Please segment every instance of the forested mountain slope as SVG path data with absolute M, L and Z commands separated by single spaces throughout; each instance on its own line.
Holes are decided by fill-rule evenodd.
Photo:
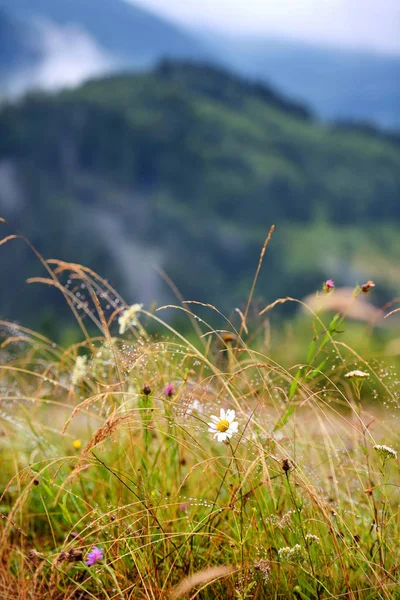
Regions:
M 390 293 L 400 282 L 395 265 L 386 278 L 382 264 L 386 255 L 399 253 L 396 230 L 400 217 L 400 140 L 376 131 L 328 127 L 317 122 L 305 107 L 288 101 L 270 88 L 242 80 L 213 67 L 167 62 L 148 74 L 115 76 L 90 82 L 78 89 L 53 96 L 39 95 L 28 97 L 15 106 L 4 107 L 0 114 L 0 213 L 22 230 L 45 256 L 83 262 L 119 285 L 130 301 L 166 300 L 166 287 L 153 266 L 165 269 L 187 298 L 212 301 L 229 310 L 246 296 L 265 234 L 273 222 L 278 228 L 268 251 L 264 271 L 257 290 L 269 300 L 286 293 L 299 296 L 312 290 L 323 277 L 333 276 L 345 283 L 366 276 L 380 276 Z M 2 276 L 8 292 L 1 297 L 1 314 L 29 320 L 30 308 L 41 301 L 43 291 L 23 292 L 22 278 L 40 270 L 15 241 L 1 249 Z

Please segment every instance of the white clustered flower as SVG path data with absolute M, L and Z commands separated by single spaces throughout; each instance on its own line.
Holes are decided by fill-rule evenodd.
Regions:
M 277 515 L 273 514 L 266 518 L 266 522 L 271 524 L 274 528 L 283 529 L 289 526 L 292 520 L 292 515 L 296 513 L 295 512 L 294 510 L 289 510 L 288 512 L 283 515 L 279 518 Z
M 137 315 L 141 310 L 143 308 L 143 304 L 136 303 L 132 305 L 121 314 L 118 319 L 119 327 L 119 331 L 120 335 L 124 334 L 126 330 L 130 327 L 134 327 L 138 326 L 138 320 Z
M 220 416 L 211 415 L 211 423 L 208 423 L 209 427 L 208 431 L 213 434 L 213 438 L 218 440 L 219 442 L 223 442 L 228 438 L 232 437 L 233 433 L 237 433 L 238 429 L 238 422 L 235 421 L 235 411 L 230 409 L 225 410 L 221 408 L 220 411 Z
M 373 447 L 375 451 L 376 450 L 383 460 L 385 461 L 389 459 L 397 459 L 397 452 L 392 448 L 388 446 L 384 445 L 376 445 Z
M 86 375 L 87 369 L 87 356 L 83 355 L 81 356 L 77 356 L 73 371 L 71 377 L 72 384 L 75 385 Z
M 358 379 L 362 379 L 367 378 L 369 377 L 369 373 L 359 370 L 354 370 L 345 374 L 345 377 L 349 379 L 355 378 Z
M 304 549 L 299 545 L 301 544 L 297 544 L 292 547 L 284 547 L 279 549 L 278 552 L 279 558 L 284 561 L 294 564 L 303 564 L 306 559 L 306 555 Z
M 306 541 L 311 545 L 314 544 L 318 544 L 320 543 L 320 539 L 318 536 L 308 533 L 305 537 Z

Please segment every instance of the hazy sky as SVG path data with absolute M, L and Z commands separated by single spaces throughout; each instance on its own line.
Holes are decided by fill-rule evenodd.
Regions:
M 192 27 L 216 28 L 232 32 L 254 33 L 333 44 L 400 54 L 400 0 L 131 0 L 136 3 Z

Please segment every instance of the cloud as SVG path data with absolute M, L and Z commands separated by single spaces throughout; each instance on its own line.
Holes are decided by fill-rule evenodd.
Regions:
M 6 84 L 6 92 L 8 96 L 19 96 L 32 89 L 41 89 L 49 91 L 54 91 L 67 87 L 74 87 L 92 77 L 99 76 L 112 70 L 116 65 L 116 61 L 101 48 L 96 43 L 86 31 L 75 25 L 59 26 L 47 21 L 40 20 L 34 23 L 37 37 L 40 41 L 40 46 L 39 50 L 42 58 L 29 67 L 25 67 L 12 75 Z

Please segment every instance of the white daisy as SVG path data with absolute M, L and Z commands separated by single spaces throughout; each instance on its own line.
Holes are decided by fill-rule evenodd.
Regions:
M 228 438 L 232 437 L 233 433 L 237 433 L 238 429 L 238 422 L 235 421 L 235 411 L 230 409 L 225 410 L 221 408 L 219 417 L 212 414 L 210 418 L 212 422 L 208 423 L 209 427 L 208 431 L 213 434 L 213 438 L 218 440 L 219 442 L 223 442 Z

